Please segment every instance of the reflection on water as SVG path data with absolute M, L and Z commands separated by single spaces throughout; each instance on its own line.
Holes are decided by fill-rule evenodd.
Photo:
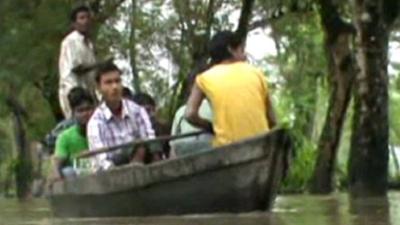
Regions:
M 230 214 L 194 215 L 134 218 L 101 218 L 79 219 L 81 218 L 62 219 L 52 218 L 51 213 L 45 200 L 37 200 L 20 204 L 16 200 L 0 199 L 0 225 L 15 225 L 19 224 L 28 225 L 64 225 L 68 224 L 79 225 L 126 225 L 130 224 L 139 225 L 247 225 L 307 225 L 311 224 L 328 225 L 400 225 L 400 192 L 390 192 L 387 198 L 374 198 L 353 200 L 348 198 L 347 194 L 339 194 L 323 197 L 304 195 L 298 195 L 282 196 L 277 199 L 274 209 L 270 213 L 258 212 L 248 213 L 236 215 Z

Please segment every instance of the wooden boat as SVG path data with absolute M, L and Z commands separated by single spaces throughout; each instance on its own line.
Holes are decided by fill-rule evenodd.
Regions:
M 281 180 L 288 168 L 291 146 L 291 141 L 287 132 L 282 129 L 278 129 L 243 141 L 204 152 L 176 159 L 163 161 L 146 166 L 128 165 L 97 173 L 55 183 L 49 196 L 49 200 L 54 214 L 61 217 L 109 217 L 132 216 L 165 215 L 193 214 L 223 212 L 236 213 L 271 209 Z

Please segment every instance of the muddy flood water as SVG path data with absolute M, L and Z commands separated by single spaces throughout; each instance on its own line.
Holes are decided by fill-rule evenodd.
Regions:
M 70 218 L 66 219 L 54 218 L 48 205 L 45 199 L 40 199 L 29 201 L 24 203 L 20 203 L 14 199 L 0 199 L 0 225 L 64 225 L 68 224 L 77 225 L 182 225 L 293 225 L 387 225 L 400 225 L 400 192 L 390 192 L 386 198 L 375 198 L 351 200 L 346 193 L 340 193 L 328 196 L 292 195 L 279 196 L 276 201 L 274 208 L 271 212 L 256 212 L 240 214 L 217 214 L 151 217 L 113 218 Z

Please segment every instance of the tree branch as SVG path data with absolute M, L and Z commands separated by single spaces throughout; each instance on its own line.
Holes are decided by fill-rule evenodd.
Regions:
M 89 4 L 92 10 L 93 10 L 95 14 L 96 22 L 101 24 L 102 23 L 106 21 L 120 6 L 126 1 L 124 0 L 120 0 L 116 1 L 113 5 L 112 3 L 107 10 L 105 8 L 107 7 L 101 7 L 101 0 L 97 0 Z
M 322 23 L 322 24 L 328 35 L 328 42 L 330 43 L 335 42 L 336 38 L 340 35 L 339 34 L 345 33 L 349 33 L 353 34 L 356 33 L 356 30 L 352 24 L 344 21 L 339 14 L 337 6 L 331 1 L 333 0 L 319 0 L 318 2 L 320 7 L 319 9 L 319 13 L 321 17 Z
M 266 27 L 269 23 L 269 20 L 267 19 L 261 19 L 256 21 L 255 21 L 250 24 L 248 30 L 249 31 L 250 31 L 254 30 L 258 28 L 262 28 Z
M 238 26 L 236 30 L 236 35 L 241 39 L 245 40 L 247 35 L 249 24 L 249 23 L 251 16 L 252 8 L 254 4 L 255 1 L 253 0 L 242 0 L 243 3 L 239 20 Z
M 211 29 L 214 18 L 214 6 L 215 0 L 210 0 L 209 3 L 206 14 L 206 32 L 206 39 L 209 40 L 211 32 Z

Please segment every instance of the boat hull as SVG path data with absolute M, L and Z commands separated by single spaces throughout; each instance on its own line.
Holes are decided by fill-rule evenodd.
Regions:
M 191 156 L 143 167 L 137 167 L 127 166 L 114 173 L 110 172 L 90 177 L 60 183 L 58 189 L 51 194 L 49 199 L 53 210 L 56 216 L 65 217 L 107 217 L 192 214 L 223 212 L 236 213 L 270 209 L 276 194 L 280 182 L 287 168 L 287 161 L 290 145 L 290 141 L 285 131 L 277 130 L 268 135 L 264 135 L 206 153 Z

